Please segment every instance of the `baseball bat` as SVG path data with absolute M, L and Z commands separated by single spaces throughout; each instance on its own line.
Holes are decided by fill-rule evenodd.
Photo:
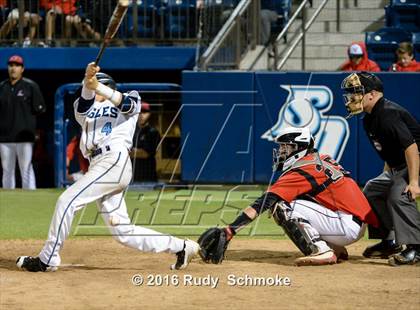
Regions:
M 99 51 L 94 64 L 98 65 L 101 59 L 105 49 L 107 47 L 111 40 L 115 35 L 127 11 L 129 3 L 129 0 L 119 0 L 116 6 L 110 19 Z

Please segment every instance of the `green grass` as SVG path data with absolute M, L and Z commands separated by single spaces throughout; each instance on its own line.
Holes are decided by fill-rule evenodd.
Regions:
M 250 204 L 263 193 L 264 188 L 256 186 L 242 186 L 228 187 L 216 186 L 207 188 L 199 187 L 193 190 L 173 190 L 141 192 L 129 191 L 126 195 L 128 213 L 133 223 L 156 230 L 163 233 L 169 233 L 173 235 L 197 237 L 208 227 L 219 225 L 224 226 L 234 220 L 241 210 Z M 54 211 L 56 201 L 63 190 L 57 189 L 40 189 L 35 191 L 15 190 L 0 190 L 0 239 L 43 239 L 47 237 L 49 225 Z M 97 210 L 96 205 L 92 203 L 77 213 L 72 226 L 71 238 L 78 238 L 109 235 L 108 230 Z M 267 214 L 264 214 L 241 231 L 239 236 L 263 238 L 274 238 L 285 237 L 282 231 Z M 418 198 L 418 208 L 420 200 Z
M 240 211 L 261 195 L 263 189 L 253 186 L 222 188 L 215 190 L 201 189 L 191 190 L 135 192 L 130 190 L 126 196 L 126 201 L 129 215 L 133 223 L 165 233 L 184 236 L 197 236 L 209 227 L 219 225 L 223 226 L 234 220 Z M 56 201 L 62 191 L 57 189 L 40 189 L 35 191 L 13 190 L 0 190 L 0 239 L 45 239 L 54 210 Z M 71 236 L 75 238 L 110 235 L 95 204 L 93 203 L 77 213 L 73 222 Z M 241 236 L 255 236 L 269 238 L 277 237 L 283 233 L 276 224 L 265 213 L 241 232 Z

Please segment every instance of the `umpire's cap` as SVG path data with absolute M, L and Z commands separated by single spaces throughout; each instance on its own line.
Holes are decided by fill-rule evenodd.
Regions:
M 98 72 L 97 74 L 96 72 L 96 77 L 98 81 L 99 82 L 115 90 L 116 88 L 116 84 L 112 77 L 107 74 L 102 72 Z
M 383 92 L 383 84 L 381 80 L 375 75 L 371 73 L 362 71 L 363 72 L 361 72 L 357 74 L 360 80 L 360 83 L 363 85 L 364 89 L 364 93 L 367 93 L 373 90 L 381 92 Z

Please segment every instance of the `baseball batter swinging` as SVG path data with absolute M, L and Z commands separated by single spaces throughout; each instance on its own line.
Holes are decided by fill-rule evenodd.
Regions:
M 183 240 L 142 227 L 131 224 L 124 199 L 124 192 L 132 178 L 132 168 L 129 153 L 137 121 L 141 108 L 141 100 L 137 91 L 132 91 L 123 94 L 117 91 L 114 80 L 106 74 L 99 72 L 100 68 L 91 62 L 86 68 L 81 95 L 74 103 L 75 118 L 82 128 L 80 148 L 84 156 L 90 160 L 89 169 L 85 175 L 66 190 L 62 194 L 57 201 L 55 211 L 50 226 L 48 238 L 38 257 L 25 256 L 17 257 L 17 267 L 33 272 L 55 270 L 61 263 L 59 252 L 70 231 L 75 212 L 81 209 L 91 202 L 96 201 L 98 209 L 110 231 L 116 240 L 125 245 L 146 252 L 164 252 L 177 253 L 177 262 L 170 269 L 184 269 L 190 261 L 198 252 L 199 246 L 196 242 L 189 240 Z

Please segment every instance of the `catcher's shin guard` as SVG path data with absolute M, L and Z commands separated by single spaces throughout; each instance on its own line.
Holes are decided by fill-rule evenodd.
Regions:
M 318 247 L 314 244 L 318 240 L 313 240 L 305 229 L 303 225 L 304 222 L 308 222 L 303 219 L 292 219 L 287 216 L 287 212 L 292 210 L 286 202 L 282 202 L 277 204 L 273 211 L 273 217 L 276 223 L 283 228 L 284 231 L 295 245 L 296 245 L 303 254 L 307 256 L 318 252 Z

